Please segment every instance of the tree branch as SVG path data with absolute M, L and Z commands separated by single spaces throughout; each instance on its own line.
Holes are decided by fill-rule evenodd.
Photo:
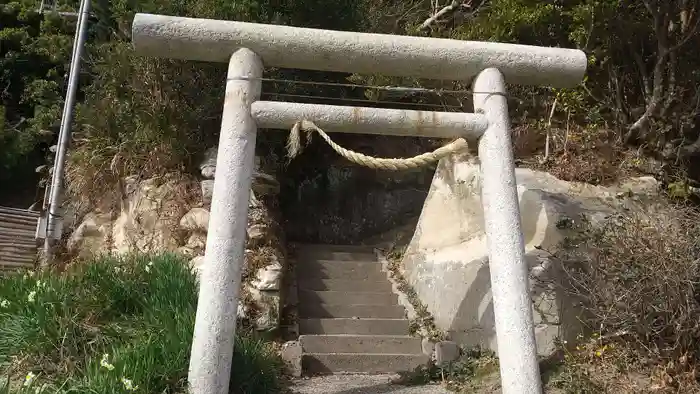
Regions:
M 14 124 L 9 124 L 9 122 L 7 122 L 4 126 L 14 131 L 15 132 L 20 132 L 20 126 L 21 126 L 28 120 L 24 117 L 21 117 L 19 121 Z M 2 126 L 4 125 L 0 125 L 0 127 Z
M 688 10 L 685 8 L 683 8 L 680 13 L 681 25 L 681 30 L 682 38 L 675 45 L 668 49 L 670 51 L 674 51 L 678 49 L 684 45 L 692 38 L 696 35 L 698 28 L 700 24 L 700 18 L 696 17 L 694 10 Z M 694 25 L 688 26 L 692 19 Z
M 668 85 L 666 89 L 667 93 L 664 105 L 660 113 L 660 117 L 665 117 L 668 112 L 678 96 L 676 86 L 676 77 L 678 58 L 676 51 L 669 51 L 668 72 Z
M 467 8 L 471 7 L 471 1 L 466 3 L 462 3 L 456 0 L 453 0 L 450 4 L 444 7 L 425 20 L 421 25 L 420 29 L 424 30 L 427 29 L 441 18 L 446 15 L 454 12 L 461 8 Z
M 646 65 L 643 59 L 641 54 L 637 51 L 631 50 L 634 59 L 641 75 L 643 91 L 644 95 L 645 103 L 648 103 L 651 98 L 652 94 L 652 84 L 646 69 Z
M 670 14 L 667 3 L 662 2 L 661 7 L 653 6 L 649 0 L 645 0 L 644 4 L 653 17 L 654 29 L 657 40 L 657 60 L 654 66 L 652 77 L 653 79 L 653 85 L 651 97 L 646 100 L 647 103 L 645 112 L 629 129 L 624 139 L 625 143 L 629 143 L 635 137 L 641 137 L 645 135 L 648 130 L 652 118 L 657 114 L 659 106 L 663 100 L 664 88 L 664 73 L 667 63 L 668 49 L 668 39 L 670 20 Z
M 616 70 L 610 65 L 607 67 L 609 68 L 608 72 L 611 78 L 610 79 L 609 84 L 615 85 L 610 87 L 614 92 L 615 94 L 616 115 L 618 116 L 618 121 L 622 124 L 627 124 L 629 120 L 628 118 L 626 109 L 624 103 L 624 97 L 621 84 L 619 80 L 618 74 Z

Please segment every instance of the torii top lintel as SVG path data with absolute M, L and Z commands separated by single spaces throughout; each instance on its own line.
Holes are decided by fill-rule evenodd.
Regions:
M 576 86 L 583 78 L 587 64 L 586 56 L 581 50 L 486 42 L 350 32 L 217 20 L 178 17 L 138 13 L 133 20 L 132 39 L 136 54 L 177 59 L 216 62 L 228 62 L 231 54 L 238 48 L 246 47 L 259 54 L 266 66 L 366 74 L 377 74 L 447 80 L 469 80 L 485 68 L 499 68 L 509 83 L 525 85 L 541 85 L 561 88 Z

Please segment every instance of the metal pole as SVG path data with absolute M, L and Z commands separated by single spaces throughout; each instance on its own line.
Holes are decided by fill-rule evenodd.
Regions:
M 74 67 L 75 60 L 75 54 L 78 46 L 77 43 L 79 39 L 79 35 L 83 25 L 82 21 L 83 22 L 82 18 L 78 18 L 76 25 L 76 29 L 74 37 L 74 44 L 72 49 L 71 60 L 69 75 L 72 71 Z M 79 7 L 78 16 L 82 15 L 83 12 L 88 12 L 84 9 L 85 3 L 89 3 L 90 0 L 81 0 Z M 66 107 L 64 104 L 64 114 L 65 116 Z M 53 12 L 55 13 L 55 4 Z
M 502 389 L 503 394 L 538 394 L 543 392 L 536 353 L 536 346 L 528 277 L 515 176 L 515 171 L 505 84 L 503 75 L 498 69 L 490 68 L 483 71 L 476 77 L 473 88 L 475 92 L 491 92 L 493 93 L 474 93 L 475 112 L 483 112 L 489 121 L 489 127 L 479 142 L 478 150 L 481 166 L 482 200 L 484 208 L 485 227 L 489 252 L 489 261 Z
M 77 46 L 76 44 L 78 40 L 81 24 L 78 18 L 74 35 L 74 44 L 72 48 L 71 59 L 69 67 L 69 76 L 72 72 L 74 64 L 75 53 Z M 49 197 L 51 189 L 51 185 L 46 183 L 42 207 L 42 215 L 46 214 L 49 203 Z M 64 107 L 62 111 L 60 131 L 64 128 L 63 124 L 66 117 L 66 107 L 64 102 Z M 42 0 L 39 10 L 39 13 L 43 14 L 44 10 L 45 0 Z M 83 8 L 85 0 L 81 0 L 79 7 L 79 11 L 78 16 Z M 43 222 L 44 228 L 44 236 L 47 232 L 47 222 Z M 55 12 L 55 4 L 54 2 L 53 12 Z M 60 132 L 59 133 L 59 140 L 61 139 Z M 41 225 L 41 220 L 38 225 Z
M 71 126 L 80 70 L 80 64 L 86 36 L 87 19 L 90 8 L 90 0 L 81 0 L 80 14 L 78 22 L 78 31 L 74 45 L 70 69 L 68 85 L 59 135 L 52 178 L 48 207 L 46 237 L 44 243 L 44 264 L 48 265 L 53 257 L 52 253 L 53 239 L 56 238 L 55 229 L 61 213 L 61 207 L 63 180 L 65 168 L 66 155 L 71 136 Z
M 260 57 L 247 48 L 240 48 L 230 58 L 216 168 L 209 224 L 203 269 L 201 273 L 200 286 L 189 371 L 190 392 L 194 394 L 222 394 L 228 391 L 236 325 L 238 299 L 245 248 L 248 209 L 254 161 L 257 126 L 251 115 L 251 104 L 259 98 L 261 87 L 260 80 L 241 80 L 236 78 L 240 76 L 258 78 L 262 76 L 263 66 Z
M 79 19 L 76 25 L 76 29 L 74 35 L 74 44 L 72 48 L 71 59 L 69 67 L 69 75 L 71 74 L 74 66 L 75 53 L 77 46 L 81 23 Z M 51 185 L 46 183 L 44 197 L 42 205 L 42 215 L 46 214 L 49 203 L 49 198 L 51 190 Z M 64 102 L 64 107 L 62 111 L 60 131 L 64 129 L 64 124 L 66 117 L 66 109 L 67 107 Z M 39 10 L 39 13 L 44 14 L 44 9 L 45 1 L 42 0 Z M 48 231 L 48 223 L 44 221 L 44 235 L 46 235 Z M 85 0 L 81 0 L 79 7 L 79 13 L 83 8 Z M 61 139 L 61 135 L 59 131 L 59 142 Z M 41 220 L 38 224 L 41 225 Z

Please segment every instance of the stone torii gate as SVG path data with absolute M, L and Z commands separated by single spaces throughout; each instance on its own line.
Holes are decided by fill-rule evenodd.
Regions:
M 309 119 L 330 131 L 433 137 L 464 137 L 477 144 L 482 176 L 482 190 L 502 387 L 504 394 L 541 393 L 542 388 L 536 356 L 533 319 L 515 179 L 505 82 L 527 85 L 544 85 L 562 88 L 578 85 L 587 67 L 586 55 L 579 50 L 469 41 L 346 32 L 238 22 L 137 14 L 133 23 L 133 46 L 139 55 L 191 60 L 229 63 L 204 268 L 202 274 L 189 373 L 190 390 L 195 394 L 225 394 L 228 390 L 246 231 L 247 214 L 257 128 L 291 128 L 298 120 Z M 259 101 L 263 66 L 447 80 L 473 80 L 475 114 L 449 113 Z

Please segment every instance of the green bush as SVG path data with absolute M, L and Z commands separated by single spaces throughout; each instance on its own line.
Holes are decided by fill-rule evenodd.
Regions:
M 186 377 L 197 302 L 197 282 L 184 261 L 172 255 L 157 256 L 133 256 L 121 259 L 105 258 L 75 266 L 66 273 L 18 274 L 0 280 L 0 375 L 8 376 L 4 390 L 0 382 L 0 394 L 45 387 L 46 392 L 71 393 L 177 393 L 186 390 Z M 231 380 L 232 393 L 267 393 L 279 391 L 280 383 L 278 379 L 281 363 L 269 344 L 256 338 L 237 337 Z M 26 389 L 20 379 L 24 375 L 31 377 Z

